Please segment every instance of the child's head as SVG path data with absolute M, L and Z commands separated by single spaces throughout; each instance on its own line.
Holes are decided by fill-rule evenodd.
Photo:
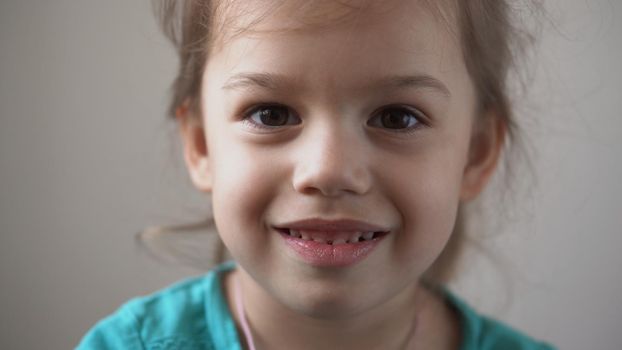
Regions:
M 494 170 L 507 132 L 511 135 L 513 124 L 506 91 L 506 75 L 511 62 L 510 37 L 512 31 L 506 1 L 488 0 L 430 2 L 421 0 L 363 1 L 279 1 L 261 0 L 197 1 L 166 1 L 164 20 L 171 30 L 176 27 L 181 66 L 175 85 L 171 113 L 179 118 L 185 143 L 184 155 L 195 186 L 212 195 L 213 214 L 221 237 L 244 271 L 276 299 L 294 308 L 314 313 L 357 312 L 398 294 L 432 268 L 438 280 L 448 272 L 458 250 L 451 242 L 459 240 L 458 208 L 481 192 Z M 352 243 L 307 252 L 294 247 L 301 240 L 347 240 L 357 235 L 352 231 L 375 231 L 373 243 L 360 250 Z M 285 233 L 306 225 L 297 221 L 310 219 L 363 221 L 371 226 L 339 226 L 343 233 L 313 233 L 315 222 L 300 234 L 308 237 L 293 239 Z M 183 14 L 178 28 L 172 21 L 175 8 Z

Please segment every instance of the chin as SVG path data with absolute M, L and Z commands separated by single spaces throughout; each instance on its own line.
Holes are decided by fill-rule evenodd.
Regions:
M 301 288 L 299 285 L 294 291 L 286 292 L 284 303 L 291 309 L 310 318 L 330 320 L 335 320 L 349 318 L 354 316 L 374 306 L 373 298 L 366 297 L 360 293 L 356 294 L 338 287 L 330 288 L 326 286 L 316 286 L 308 288 Z

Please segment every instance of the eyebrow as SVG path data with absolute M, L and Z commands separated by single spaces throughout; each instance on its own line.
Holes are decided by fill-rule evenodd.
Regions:
M 270 90 L 277 90 L 281 87 L 289 87 L 291 84 L 287 82 L 284 76 L 278 74 L 246 72 L 242 72 L 231 76 L 225 83 L 222 88 L 226 90 L 260 87 Z
M 289 90 L 293 88 L 295 84 L 282 75 L 271 73 L 249 72 L 242 72 L 234 75 L 229 78 L 221 88 L 227 90 L 256 88 L 258 87 L 269 90 Z M 449 89 L 439 80 L 429 75 L 423 74 L 415 75 L 394 75 L 383 78 L 367 86 L 371 89 L 385 88 L 392 89 L 406 89 L 410 88 L 421 89 L 429 89 L 437 92 L 448 98 L 451 96 Z

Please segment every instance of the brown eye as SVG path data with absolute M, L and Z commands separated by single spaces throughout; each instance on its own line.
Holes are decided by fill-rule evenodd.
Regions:
M 391 129 L 397 131 L 408 131 L 419 127 L 421 123 L 419 114 L 420 112 L 408 109 L 404 107 L 392 107 L 383 109 L 368 122 L 369 126 L 379 127 L 387 129 Z
M 284 106 L 276 105 L 265 105 L 256 108 L 251 111 L 246 118 L 250 122 L 258 127 L 276 127 L 294 124 L 298 124 L 298 122 L 290 109 Z

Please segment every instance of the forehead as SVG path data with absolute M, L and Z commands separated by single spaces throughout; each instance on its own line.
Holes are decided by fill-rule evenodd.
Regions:
M 374 76 L 411 76 L 415 74 L 438 75 L 440 81 L 443 75 L 457 73 L 466 73 L 454 24 L 447 7 L 419 0 L 353 1 L 320 0 L 316 1 L 278 1 L 256 0 L 252 1 L 231 1 L 221 10 L 222 30 L 218 46 L 212 53 L 210 60 L 220 67 L 219 72 L 258 72 L 275 70 L 286 75 L 305 76 L 303 85 L 309 85 L 313 77 L 333 86 L 350 84 L 349 89 L 364 85 Z
M 239 36 L 258 36 L 262 34 L 307 33 L 328 31 L 349 26 L 355 28 L 388 20 L 402 26 L 404 31 L 412 30 L 423 17 L 432 19 L 453 38 L 457 38 L 456 3 L 452 0 L 314 0 L 222 0 L 212 2 L 212 13 L 209 26 L 211 49 L 216 50 Z

